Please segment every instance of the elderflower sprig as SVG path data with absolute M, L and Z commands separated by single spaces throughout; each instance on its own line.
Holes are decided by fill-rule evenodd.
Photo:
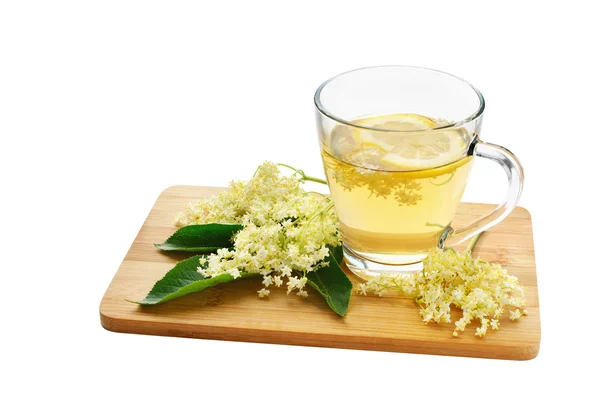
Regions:
M 269 296 L 269 286 L 281 287 L 287 277 L 285 285 L 288 294 L 294 291 L 300 296 L 308 296 L 304 288 L 307 281 L 305 274 L 327 265 L 326 258 L 329 254 L 328 246 L 337 246 L 341 243 L 338 228 L 338 219 L 329 196 L 317 196 L 300 188 L 303 181 L 326 182 L 317 178 L 309 177 L 302 171 L 283 165 L 294 170 L 294 174 L 288 177 L 281 175 L 276 164 L 266 162 L 259 167 L 249 182 L 237 181 L 231 182 L 229 190 L 212 197 L 203 199 L 194 204 L 188 204 L 184 212 L 177 215 L 174 222 L 179 226 L 213 223 L 242 224 L 243 228 L 234 236 L 232 249 L 220 249 L 215 253 L 200 258 L 201 266 L 198 270 L 206 278 L 228 273 L 235 278 L 244 273 L 253 274 L 262 274 L 264 288 L 257 292 L 259 297 Z
M 462 310 L 462 316 L 455 324 L 453 336 L 457 337 L 459 332 L 464 331 L 466 326 L 475 320 L 479 320 L 480 325 L 476 330 L 475 336 L 483 337 L 489 329 L 498 330 L 500 325 L 500 318 L 507 309 L 510 314 L 510 320 L 516 320 L 528 313 L 523 308 L 525 304 L 525 293 L 517 278 L 508 274 L 507 270 L 496 264 L 472 257 L 471 250 L 477 237 L 465 252 L 460 253 L 452 249 L 443 250 L 436 248 L 431 250 L 423 263 L 423 270 L 419 273 L 405 276 L 385 274 L 358 285 L 357 291 L 364 295 L 372 293 L 382 296 L 387 290 L 396 290 L 405 295 L 414 298 L 421 308 L 420 312 L 424 322 L 451 323 L 451 305 Z

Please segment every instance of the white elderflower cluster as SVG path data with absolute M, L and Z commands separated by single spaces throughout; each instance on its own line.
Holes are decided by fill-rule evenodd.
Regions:
M 499 319 L 505 310 L 509 310 L 511 320 L 519 319 L 523 315 L 527 315 L 527 311 L 523 309 L 525 301 L 524 290 L 516 277 L 509 275 L 507 271 L 499 265 L 472 258 L 470 251 L 460 253 L 450 249 L 444 251 L 436 248 L 431 250 L 423 263 L 425 268 L 420 273 L 407 276 L 395 275 L 383 275 L 358 285 L 358 291 L 365 295 L 370 292 L 381 296 L 389 289 L 393 289 L 413 298 L 421 307 L 420 313 L 424 322 L 451 322 L 450 310 L 452 305 L 462 310 L 462 318 L 455 322 L 454 336 L 458 336 L 458 331 L 464 331 L 465 327 L 474 320 L 479 320 L 480 324 L 475 334 L 480 337 L 485 335 L 488 329 L 497 330 L 500 324 Z
M 175 223 L 179 226 L 213 223 L 229 223 L 242 224 L 244 228 L 235 235 L 233 249 L 218 249 L 217 253 L 202 257 L 200 261 L 203 266 L 198 271 L 207 278 L 226 273 L 236 278 L 244 274 L 262 274 L 264 288 L 258 291 L 259 298 L 269 296 L 269 286 L 281 287 L 285 282 L 288 294 L 294 291 L 301 296 L 308 296 L 304 288 L 307 281 L 305 274 L 328 264 L 324 260 L 329 254 L 328 246 L 336 246 L 341 243 L 338 231 L 338 220 L 330 197 L 306 192 L 300 186 L 306 176 L 302 174 L 289 177 L 281 175 L 277 166 L 269 161 L 259 167 L 249 182 L 232 182 L 229 190 L 212 197 L 203 199 L 194 204 L 188 204 L 185 211 L 176 216 Z

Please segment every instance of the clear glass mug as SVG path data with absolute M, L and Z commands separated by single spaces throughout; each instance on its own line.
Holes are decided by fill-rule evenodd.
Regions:
M 422 262 L 431 247 L 454 246 L 499 223 L 515 208 L 523 187 L 523 170 L 517 158 L 505 148 L 480 141 L 479 136 L 485 104 L 482 94 L 468 82 L 444 72 L 418 67 L 382 66 L 359 69 L 340 74 L 324 82 L 316 91 L 315 98 L 317 125 L 325 172 L 340 222 L 346 265 L 358 276 L 366 278 L 383 273 L 412 273 L 422 269 Z M 474 156 L 496 161 L 506 171 L 509 184 L 507 197 L 495 210 L 463 228 L 453 228 L 451 224 L 465 189 Z

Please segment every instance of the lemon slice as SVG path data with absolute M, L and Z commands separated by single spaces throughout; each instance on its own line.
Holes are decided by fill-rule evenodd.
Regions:
M 467 143 L 463 134 L 459 129 L 448 129 L 444 130 L 437 130 L 416 135 L 412 135 L 405 137 L 403 142 L 384 154 L 379 161 L 382 165 L 393 168 L 396 170 L 411 170 L 426 169 L 451 163 L 462 157 L 465 153 L 467 147 Z
M 449 129 L 447 130 L 437 130 L 406 136 L 403 141 L 392 149 L 387 151 L 379 160 L 382 165 L 393 168 L 396 170 L 413 170 L 426 169 L 440 166 L 454 162 L 463 156 L 466 150 L 467 143 L 463 134 L 457 129 Z
M 397 171 L 412 171 L 429 169 L 438 167 L 455 162 L 464 156 L 467 145 L 467 136 L 463 128 L 432 129 L 440 126 L 447 121 L 439 121 L 416 114 L 391 114 L 387 115 L 364 118 L 354 122 L 358 125 L 379 130 L 373 130 L 356 128 L 352 129 L 352 137 L 360 154 L 369 149 L 376 149 L 379 153 L 377 163 L 381 168 Z
M 353 139 L 362 147 L 367 146 L 376 147 L 387 152 L 391 151 L 402 142 L 402 137 L 410 132 L 426 130 L 436 127 L 436 123 L 432 120 L 426 117 L 416 114 L 391 114 L 380 116 L 370 117 L 354 121 L 356 125 L 383 130 L 380 132 L 374 132 L 363 129 L 356 128 L 353 132 Z
M 363 118 L 358 125 L 366 126 L 378 129 L 382 129 L 394 131 L 410 131 L 431 129 L 436 126 L 436 122 L 428 117 L 416 114 L 391 114 L 379 116 Z

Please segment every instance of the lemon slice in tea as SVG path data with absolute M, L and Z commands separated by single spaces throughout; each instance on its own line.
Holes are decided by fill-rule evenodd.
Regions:
M 361 149 L 375 148 L 381 151 L 381 156 L 378 160 L 379 166 L 385 169 L 400 171 L 413 171 L 433 168 L 451 163 L 461 158 L 466 151 L 467 143 L 463 130 L 459 128 L 440 129 L 434 130 L 431 129 L 443 125 L 446 121 L 438 121 L 416 114 L 391 114 L 382 116 L 370 117 L 355 121 L 357 125 L 378 129 L 382 131 L 372 131 L 355 128 L 353 132 L 353 139 Z
M 465 137 L 459 129 L 450 129 L 446 130 L 433 131 L 416 135 L 407 136 L 403 142 L 399 144 L 385 154 L 380 160 L 381 165 L 392 167 L 401 170 L 412 170 L 427 169 L 440 166 L 454 162 L 463 157 L 466 150 L 467 144 Z
M 374 132 L 362 129 L 355 129 L 353 133 L 354 140 L 362 146 L 370 146 L 379 148 L 385 151 L 391 151 L 398 145 L 402 144 L 404 134 L 402 132 L 406 133 L 431 129 L 436 126 L 436 122 L 426 117 L 415 114 L 392 114 L 366 118 L 354 121 L 355 124 L 370 128 L 391 131 Z

